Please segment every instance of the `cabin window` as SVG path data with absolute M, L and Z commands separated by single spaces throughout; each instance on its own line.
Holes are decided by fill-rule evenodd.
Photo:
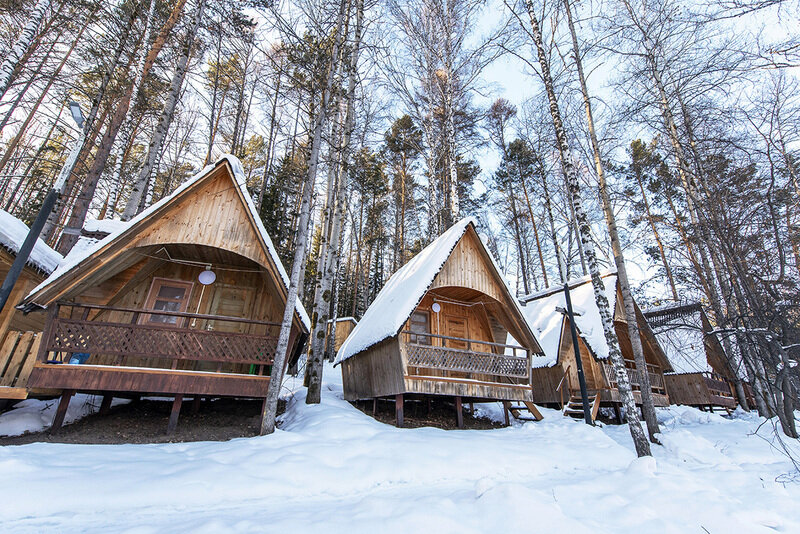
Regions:
M 429 314 L 426 312 L 420 311 L 416 311 L 412 313 L 410 320 L 410 330 L 412 333 L 410 336 L 410 342 L 419 344 L 430 345 L 431 343 L 431 337 L 420 335 L 421 334 L 430 334 L 430 327 Z
M 147 301 L 144 309 L 153 310 L 175 312 L 185 312 L 187 308 L 193 284 L 185 281 L 155 278 L 152 283 Z M 146 323 L 167 324 L 177 324 L 179 318 L 175 316 L 151 314 L 146 319 Z

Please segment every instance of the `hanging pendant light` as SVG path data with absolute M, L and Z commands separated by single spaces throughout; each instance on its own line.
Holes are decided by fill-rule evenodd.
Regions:
M 216 279 L 216 274 L 211 270 L 211 266 L 207 265 L 204 271 L 201 272 L 198 276 L 198 280 L 203 286 L 213 284 Z

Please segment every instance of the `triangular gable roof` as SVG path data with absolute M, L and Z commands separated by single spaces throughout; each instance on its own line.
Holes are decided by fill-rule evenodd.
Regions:
M 567 308 L 563 287 L 552 287 L 526 296 L 519 299 L 524 303 L 523 312 L 540 342 L 545 355 L 543 359 L 534 360 L 534 367 L 546 367 L 556 365 L 558 356 L 565 316 L 555 308 Z M 596 304 L 591 278 L 587 276 L 569 281 L 570 295 L 575 314 L 575 323 L 579 334 L 595 357 L 601 359 L 608 358 L 608 348 L 602 326 L 599 310 Z M 617 279 L 616 272 L 602 273 L 607 298 L 612 307 L 611 312 L 613 317 L 616 306 L 616 291 Z
M 397 335 L 430 288 L 460 241 L 471 227 L 475 232 L 475 218 L 468 217 L 457 222 L 391 276 L 339 350 L 335 361 L 336 365 L 382 341 Z M 493 257 L 485 248 L 480 238 L 475 239 L 488 259 L 492 276 L 499 281 L 508 298 L 506 299 L 515 309 L 523 329 L 527 329 L 530 337 L 538 346 L 536 338 L 526 322 L 518 301 L 514 298 Z
M 28 295 L 21 306 L 24 310 L 30 310 L 36 307 L 45 307 L 58 298 L 62 289 L 66 288 L 69 280 L 79 279 L 97 270 L 88 268 L 97 259 L 101 259 L 124 244 L 145 236 L 153 221 L 168 213 L 173 204 L 179 203 L 190 197 L 193 192 L 200 189 L 212 176 L 220 176 L 216 171 L 223 169 L 234 185 L 233 189 L 256 237 L 265 261 L 257 261 L 270 271 L 277 274 L 276 284 L 284 290 L 284 295 L 288 293 L 289 277 L 266 230 L 261 221 L 251 197 L 247 190 L 245 176 L 241 164 L 237 158 L 231 155 L 225 155 L 213 165 L 208 165 L 193 177 L 185 182 L 171 194 L 152 205 L 105 238 L 77 253 L 68 255 L 62 265 Z M 310 329 L 310 320 L 299 298 L 295 304 L 298 317 L 306 329 Z
M 682 303 L 678 302 L 648 309 L 644 314 L 650 323 L 655 334 L 671 363 L 676 374 L 704 372 L 714 372 L 730 378 L 725 351 L 717 335 L 708 334 L 712 329 L 711 323 L 699 302 Z
M 541 343 L 545 356 L 539 359 L 534 359 L 534 367 L 538 368 L 556 365 L 563 336 L 566 330 L 566 317 L 555 308 L 567 309 L 563 287 L 552 287 L 539 292 L 528 295 L 519 299 L 524 303 L 523 312 Z M 589 275 L 568 281 L 573 309 L 575 313 L 575 325 L 578 333 L 595 359 L 608 359 L 609 351 L 602 325 L 599 309 L 596 303 L 591 277 Z M 604 283 L 606 296 L 611 306 L 612 317 L 617 315 L 617 271 L 608 271 L 600 274 Z M 668 360 L 659 347 L 654 347 L 664 364 L 669 364 Z M 653 335 L 644 320 L 644 335 Z

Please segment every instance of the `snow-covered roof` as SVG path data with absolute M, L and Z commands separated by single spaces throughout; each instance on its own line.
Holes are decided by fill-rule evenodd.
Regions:
M 709 365 L 704 342 L 705 335 L 702 329 L 702 324 L 695 327 L 688 325 L 684 326 L 666 327 L 654 329 L 655 336 L 671 363 L 675 373 L 713 372 L 713 368 Z
M 556 308 L 567 309 L 563 287 L 554 287 L 521 298 L 525 303 L 522 310 L 543 350 L 544 356 L 533 359 L 533 368 L 550 367 L 557 363 L 563 320 L 563 314 Z M 589 276 L 569 281 L 570 293 L 578 333 L 597 358 L 604 359 L 608 357 L 609 351 L 603 330 L 599 310 L 596 304 L 591 278 Z M 617 279 L 616 272 L 608 272 L 601 275 L 603 280 L 612 315 L 616 304 L 616 291 Z
M 205 167 L 191 178 L 183 183 L 174 191 L 138 214 L 128 222 L 120 224 L 114 224 L 113 232 L 101 240 L 92 243 L 88 240 L 84 240 L 84 246 L 82 250 L 72 251 L 59 267 L 45 280 L 30 292 L 27 298 L 37 293 L 77 267 L 82 262 L 119 238 L 139 222 L 149 217 L 155 212 L 206 176 L 222 162 L 227 161 L 232 170 L 234 180 L 240 189 L 245 202 L 260 235 L 267 246 L 269 255 L 277 269 L 285 288 L 289 287 L 289 277 L 271 240 L 259 216 L 252 198 L 247 190 L 245 174 L 239 159 L 232 155 L 224 155 L 215 163 Z M 310 330 L 310 319 L 304 307 L 298 297 L 296 304 L 297 313 L 305 326 Z M 109 224 L 105 229 L 112 229 Z
M 0 210 L 0 245 L 16 255 L 23 244 L 29 232 L 28 226 L 23 222 L 4 210 Z M 63 260 L 62 256 L 50 247 L 40 239 L 37 239 L 27 261 L 28 265 L 48 275 L 54 271 L 60 264 Z
M 469 217 L 461 220 L 451 227 L 392 275 L 338 351 L 335 365 L 398 333 L 410 315 L 420 302 L 470 224 L 475 224 L 475 220 Z
M 83 230 L 88 233 L 101 233 L 110 234 L 120 232 L 127 228 L 131 222 L 111 219 L 87 219 L 83 226 Z

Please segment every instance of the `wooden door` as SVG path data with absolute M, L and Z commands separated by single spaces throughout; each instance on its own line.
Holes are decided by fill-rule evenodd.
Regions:
M 445 319 L 446 331 L 446 336 L 467 339 L 469 338 L 468 333 L 468 325 L 466 317 L 454 317 L 450 316 Z M 452 348 L 466 350 L 468 346 L 467 342 L 458 340 L 448 339 L 446 346 Z
M 254 287 L 246 287 L 224 284 L 214 284 L 213 294 L 209 308 L 209 314 L 214 315 L 245 318 L 251 316 L 251 311 L 252 297 L 255 291 Z M 206 330 L 215 330 L 227 332 L 246 332 L 248 324 L 226 321 L 216 321 L 210 320 L 206 326 Z

